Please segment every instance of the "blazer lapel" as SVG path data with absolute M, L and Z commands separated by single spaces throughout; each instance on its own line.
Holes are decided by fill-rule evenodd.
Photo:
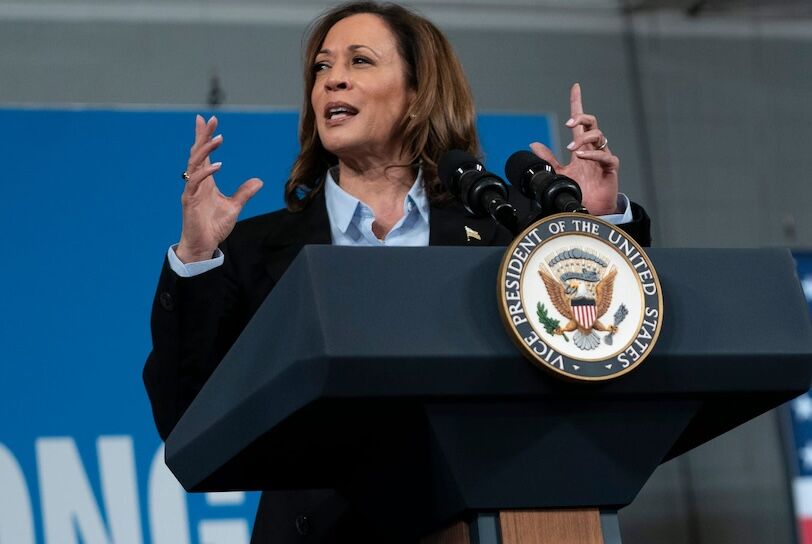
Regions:
M 467 213 L 461 204 L 455 202 L 444 206 L 432 206 L 430 212 L 430 236 L 429 245 L 434 246 L 450 245 L 461 246 L 486 246 L 494 244 L 497 231 L 496 225 L 490 217 L 476 218 Z
M 268 233 L 263 245 L 265 265 L 270 276 L 274 282 L 278 281 L 302 248 L 306 245 L 313 244 L 330 245 L 331 241 L 330 229 L 323 190 L 320 190 L 311 203 L 302 211 L 288 214 L 281 220 L 274 224 L 275 230 Z

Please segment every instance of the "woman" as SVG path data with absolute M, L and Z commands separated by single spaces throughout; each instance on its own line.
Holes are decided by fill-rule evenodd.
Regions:
M 455 148 L 479 154 L 472 98 L 458 61 L 445 37 L 428 21 L 400 7 L 363 2 L 336 7 L 314 22 L 305 50 L 305 94 L 300 135 L 301 150 L 285 190 L 287 209 L 236 223 L 242 206 L 263 186 L 259 179 L 248 180 L 229 198 L 220 193 L 212 176 L 222 167 L 208 159 L 224 140 L 215 134 L 218 120 L 197 118 L 195 137 L 184 177 L 183 226 L 179 244 L 170 250 L 159 281 L 152 317 L 153 349 L 145 366 L 144 377 L 159 432 L 165 438 L 302 246 L 312 243 L 348 245 L 504 245 L 511 235 L 490 220 L 467 217 L 437 180 L 436 165 L 443 151 Z M 263 494 L 252 541 L 284 542 L 313 529 L 312 541 L 379 539 L 348 508 L 341 498 L 329 491 L 291 494 L 275 501 L 273 493 Z M 595 118 L 581 110 L 580 87 L 572 90 L 572 163 L 560 166 L 547 148 L 535 142 L 533 150 L 582 185 L 585 206 L 595 215 L 618 213 L 617 172 L 619 161 L 608 148 Z M 625 227 L 643 243 L 648 241 L 647 218 L 641 208 L 635 207 L 636 218 Z M 317 510 L 324 516 L 314 523 L 301 520 Z M 466 237 L 465 225 L 479 232 L 480 240 Z

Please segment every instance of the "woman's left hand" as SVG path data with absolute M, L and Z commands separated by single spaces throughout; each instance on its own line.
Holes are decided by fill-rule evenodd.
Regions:
M 580 84 L 576 83 L 572 86 L 570 95 L 571 117 L 565 124 L 572 129 L 573 141 L 566 147 L 572 153 L 570 163 L 566 165 L 559 163 L 550 149 L 537 141 L 529 145 L 534 153 L 551 164 L 557 173 L 569 177 L 578 183 L 583 193 L 582 203 L 592 215 L 605 215 L 618 213 L 617 206 L 619 158 L 613 154 L 606 144 L 607 140 L 599 128 L 596 117 L 583 112 Z

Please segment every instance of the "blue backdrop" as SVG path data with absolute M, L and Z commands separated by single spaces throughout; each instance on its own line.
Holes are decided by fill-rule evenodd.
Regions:
M 0 110 L 0 176 L 4 190 L 0 206 L 3 300 L 0 371 L 0 541 L 4 544 L 95 542 L 178 544 L 198 542 L 239 544 L 248 540 L 257 497 L 253 494 L 185 495 L 163 466 L 161 448 L 141 380 L 141 368 L 150 348 L 149 325 L 150 304 L 165 250 L 179 238 L 181 178 L 193 133 L 194 111 Z M 219 112 L 224 144 L 214 157 L 224 163 L 217 182 L 229 194 L 247 177 L 260 176 L 267 184 L 243 211 L 243 218 L 282 207 L 282 188 L 297 150 L 297 116 L 296 112 Z M 479 126 L 490 169 L 500 173 L 509 154 L 533 141 L 552 142 L 550 118 L 536 115 L 481 115 Z

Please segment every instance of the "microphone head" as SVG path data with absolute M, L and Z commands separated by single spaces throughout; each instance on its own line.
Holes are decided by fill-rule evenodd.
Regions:
M 438 176 L 442 182 L 452 194 L 459 195 L 460 191 L 459 184 L 459 177 L 454 174 L 460 170 L 465 171 L 479 164 L 479 169 L 484 170 L 477 159 L 465 151 L 454 149 L 443 154 L 438 164 Z
M 523 184 L 523 179 L 526 174 L 530 173 L 531 177 L 536 172 L 543 170 L 555 174 L 555 171 L 549 163 L 529 151 L 521 150 L 512 154 L 508 159 L 505 166 L 505 174 L 512 185 L 519 187 L 524 193 Z

